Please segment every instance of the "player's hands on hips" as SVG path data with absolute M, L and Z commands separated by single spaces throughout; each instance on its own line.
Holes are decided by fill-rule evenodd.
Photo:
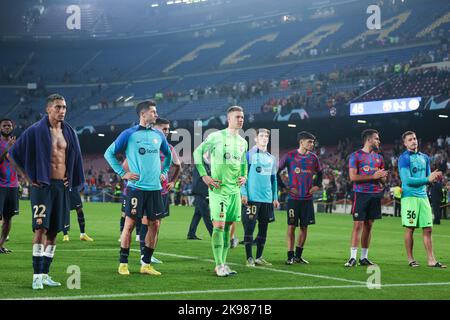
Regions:
M 173 182 L 169 182 L 167 185 L 167 191 L 171 191 L 174 187 L 175 183 Z
M 273 202 L 274 208 L 279 208 L 280 204 L 278 200 L 274 200 Z
M 437 170 L 433 171 L 435 172 L 432 172 L 428 178 L 429 183 L 430 182 L 433 182 L 442 177 L 442 172 Z
M 247 205 L 248 204 L 248 200 L 247 196 L 241 196 L 241 202 L 243 205 Z
M 247 179 L 244 177 L 239 177 L 238 180 L 238 185 L 241 186 L 245 184 Z
M 310 190 L 309 192 L 312 194 L 313 193 L 314 193 L 320 189 L 318 186 L 313 186 Z
M 221 181 L 213 178 L 209 176 L 203 176 L 202 179 L 207 186 L 212 190 L 214 188 L 220 188 L 220 185 Z
M 68 178 L 66 176 L 63 180 L 64 186 L 67 187 L 69 186 Z
M 136 181 L 140 179 L 138 178 L 140 178 L 138 174 L 130 172 L 126 172 L 122 177 L 122 179 L 127 180 L 131 180 Z
M 383 169 L 376 171 L 373 176 L 374 179 L 377 180 L 382 178 L 386 178 L 387 177 L 389 172 Z
M 160 177 L 160 182 L 162 183 L 166 178 L 167 177 L 163 174 L 161 174 Z

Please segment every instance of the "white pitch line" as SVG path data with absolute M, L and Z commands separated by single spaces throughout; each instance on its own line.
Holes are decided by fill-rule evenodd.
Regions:
M 227 293 L 244 292 L 283 291 L 308 290 L 337 289 L 360 288 L 368 288 L 367 285 L 344 285 L 340 286 L 298 286 L 294 287 L 262 288 L 250 288 L 228 289 L 206 290 L 177 291 L 159 292 L 147 292 L 135 293 L 113 294 L 91 295 L 65 296 L 34 297 L 27 298 L 1 299 L 4 300 L 61 300 L 94 299 L 119 298 L 153 296 L 178 295 L 187 295 L 213 293 Z M 399 284 L 389 284 L 381 285 L 381 288 L 388 287 L 425 286 L 450 286 L 450 282 L 443 282 L 439 283 L 421 283 Z
M 363 284 L 367 283 L 363 281 L 351 280 L 347 279 L 322 275 L 312 274 L 279 269 L 258 266 L 253 269 L 256 270 L 260 269 L 274 272 L 291 274 L 296 275 L 315 278 L 345 282 L 359 284 Z M 173 257 L 193 260 L 197 260 L 205 262 L 215 262 L 211 259 L 204 259 L 197 257 L 181 255 L 173 254 L 172 253 L 156 252 L 155 255 L 169 256 Z M 65 249 L 57 250 L 57 252 L 63 251 L 61 252 L 87 251 L 117 251 L 117 249 L 106 248 L 108 249 Z M 242 264 L 235 263 L 229 262 L 228 265 L 243 266 Z M 31 252 L 31 250 L 15 250 L 15 252 Z M 131 251 L 140 252 L 140 249 L 130 249 Z

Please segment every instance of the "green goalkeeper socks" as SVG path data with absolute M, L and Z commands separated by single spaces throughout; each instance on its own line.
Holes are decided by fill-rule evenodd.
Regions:
M 213 228 L 213 231 L 211 239 L 212 239 L 212 247 L 216 266 L 223 264 L 224 241 L 224 230 L 223 230 L 219 228 Z
M 222 260 L 225 265 L 226 261 L 226 260 L 228 252 L 230 245 L 230 229 L 231 225 L 227 224 L 225 224 L 223 232 L 223 249 Z

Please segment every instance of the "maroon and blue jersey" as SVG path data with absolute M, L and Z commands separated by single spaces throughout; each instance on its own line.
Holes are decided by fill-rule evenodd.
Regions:
M 288 199 L 297 200 L 312 200 L 312 195 L 309 190 L 313 187 L 313 180 L 315 175 L 322 170 L 320 162 L 317 156 L 313 152 L 308 152 L 304 155 L 300 154 L 297 149 L 287 153 L 282 159 L 279 168 L 280 171 L 287 167 L 289 179 L 289 195 Z
M 168 173 L 164 180 L 162 181 L 161 186 L 162 186 L 161 193 L 162 195 L 166 195 L 169 192 L 167 188 L 169 181 L 168 177 L 169 173 L 168 171 Z M 172 155 L 172 162 L 175 163 L 180 163 L 178 156 L 174 148 L 171 144 L 169 144 L 169 148 Z M 162 170 L 165 158 L 164 154 L 161 151 L 160 153 L 161 164 L 161 168 Z
M 11 165 L 10 161 L 7 159 L 6 155 L 2 158 L 0 158 L 0 187 L 17 188 L 19 185 L 18 180 L 17 173 Z M 4 140 L 5 139 L 0 139 L 0 155 L 3 155 L 4 153 L 8 148 L 8 141 Z
M 376 171 L 384 169 L 384 159 L 380 154 L 373 152 L 368 153 L 360 149 L 350 155 L 349 162 L 349 168 L 357 169 L 357 174 L 364 176 L 373 175 Z M 372 181 L 358 182 L 353 182 L 353 192 L 370 193 L 378 193 L 382 192 L 384 188 L 379 181 L 370 180 Z

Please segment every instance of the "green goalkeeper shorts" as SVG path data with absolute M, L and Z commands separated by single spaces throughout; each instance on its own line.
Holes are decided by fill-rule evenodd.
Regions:
M 433 227 L 433 221 L 432 210 L 428 198 L 409 197 L 401 198 L 401 211 L 402 223 L 404 227 L 414 227 L 418 228 Z
M 233 194 L 229 195 L 222 195 L 209 191 L 209 203 L 211 215 L 211 220 L 214 221 L 233 222 L 237 222 L 241 221 L 241 202 L 240 193 Z

